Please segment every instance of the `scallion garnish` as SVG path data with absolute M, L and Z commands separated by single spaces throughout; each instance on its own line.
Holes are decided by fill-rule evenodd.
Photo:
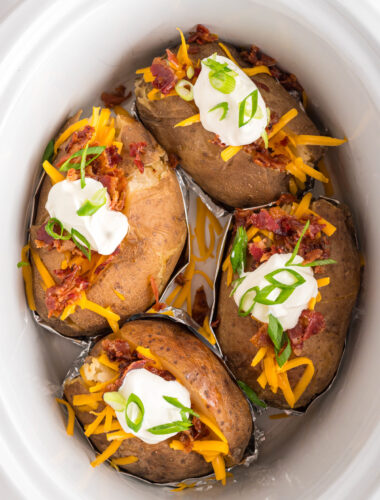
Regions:
M 125 415 L 127 424 L 129 428 L 136 432 L 140 429 L 143 421 L 145 411 L 144 406 L 140 398 L 135 394 L 131 393 L 127 401 L 125 409 Z M 135 420 L 133 422 L 128 414 L 128 409 L 132 403 L 138 408 L 138 414 Z
M 172 422 L 152 427 L 146 430 L 149 432 L 156 435 L 172 434 L 184 431 L 189 429 L 193 424 L 189 421 L 174 421 Z
M 86 160 L 88 149 L 88 144 L 87 144 L 84 149 L 84 152 L 83 152 L 80 164 L 80 169 L 81 185 L 81 189 L 84 189 L 85 185 L 86 187 L 85 178 L 85 174 Z
M 270 283 L 277 286 L 279 288 L 294 288 L 299 286 L 303 284 L 306 280 L 299 273 L 292 269 L 281 268 L 273 271 L 265 275 L 265 279 Z M 287 273 L 296 279 L 292 284 L 286 284 L 275 279 L 274 277 L 278 274 L 283 272 Z
M 267 407 L 266 403 L 259 398 L 253 389 L 243 382 L 244 381 L 239 380 L 237 382 L 239 386 L 243 391 L 251 402 L 256 406 L 260 407 L 265 408 Z
M 280 354 L 275 350 L 275 353 L 278 364 L 281 368 L 289 358 L 292 352 L 291 344 L 288 336 L 284 333 L 285 341 L 287 342 L 285 347 Z
M 308 220 L 305 225 L 299 238 L 296 244 L 292 254 L 290 258 L 285 264 L 285 266 L 291 266 L 298 252 L 302 239 L 310 225 L 310 220 Z
M 188 101 L 192 101 L 194 98 L 193 90 L 193 86 L 192 83 L 187 80 L 183 79 L 179 80 L 175 86 L 175 89 L 177 93 L 183 100 Z
M 97 212 L 101 207 L 105 205 L 107 200 L 106 196 L 107 190 L 106 188 L 101 188 L 88 200 L 86 200 L 82 206 L 77 210 L 77 215 L 82 216 L 90 216 Z
M 72 155 L 63 163 L 59 170 L 62 171 L 67 171 L 72 168 L 77 170 L 80 169 L 80 163 L 71 163 L 71 160 L 75 158 L 82 158 L 85 151 L 85 148 L 78 151 Z M 87 156 L 93 156 L 86 162 L 85 166 L 89 165 L 103 153 L 107 146 L 94 146 L 92 147 L 88 147 L 87 152 Z
M 222 102 L 218 104 L 210 109 L 209 112 L 210 112 L 214 111 L 218 109 L 222 109 L 224 111 L 219 119 L 220 121 L 224 119 L 226 116 L 228 112 L 229 106 L 228 107 L 228 102 Z
M 44 161 L 48 161 L 50 162 L 54 152 L 54 140 L 50 140 L 47 145 L 43 154 L 42 159 L 42 164 Z
M 269 146 L 268 137 L 266 130 L 264 130 L 261 135 L 262 140 L 263 138 L 265 148 L 268 149 Z
M 124 411 L 125 408 L 127 403 L 126 399 L 119 392 L 115 391 L 113 392 L 108 392 L 104 393 L 103 397 L 104 401 L 116 411 Z
M 186 407 L 179 402 L 177 398 L 175 398 L 167 396 L 163 396 L 163 399 L 174 406 L 180 409 L 181 409 L 182 412 L 186 412 L 198 418 L 199 418 L 199 415 L 190 408 Z
M 281 368 L 286 361 L 287 361 L 290 356 L 292 351 L 289 338 L 284 332 L 281 324 L 277 318 L 271 314 L 269 314 L 268 334 L 272 341 L 274 346 L 276 358 L 278 363 Z M 283 348 L 285 343 L 286 341 L 286 346 L 284 350 Z M 282 348 L 283 350 L 279 355 Z
M 46 233 L 53 238 L 59 240 L 68 240 L 72 237 L 71 236 L 70 234 L 64 235 L 64 228 L 62 222 L 56 218 L 50 218 L 48 222 L 46 223 L 45 228 Z M 54 229 L 56 225 L 58 225 L 60 229 L 60 233 L 59 234 L 54 231 Z
M 227 63 L 221 63 L 212 58 L 215 56 L 213 56 L 202 63 L 206 66 L 210 68 L 209 76 L 209 80 L 212 87 L 221 92 L 225 94 L 231 93 L 235 89 L 236 83 L 235 78 L 239 74 L 229 68 Z
M 229 297 L 233 296 L 237 289 L 244 280 L 247 277 L 245 276 L 242 277 L 237 279 L 232 282 L 231 285 L 233 288 L 233 289 L 230 294 Z
M 233 243 L 231 254 L 230 258 L 233 271 L 238 273 L 239 277 L 244 271 L 246 260 L 246 254 L 248 242 L 247 233 L 243 226 L 239 226 Z
M 20 261 L 17 263 L 17 267 L 19 268 L 31 265 L 29 263 L 29 262 L 24 261 Z
M 71 234 L 71 238 L 74 243 L 84 254 L 89 259 L 87 260 L 91 261 L 91 248 L 90 244 L 86 238 L 78 231 L 73 228 L 72 227 Z M 84 245 L 81 244 L 84 243 Z
M 242 296 L 239 302 L 238 311 L 238 315 L 242 317 L 248 316 L 251 313 L 256 302 L 256 297 L 259 291 L 259 287 L 257 285 L 246 290 Z M 249 294 L 253 295 L 251 294 L 255 293 L 254 297 L 252 299 L 252 303 L 246 310 L 245 306 L 245 302 L 251 298 Z
M 293 292 L 295 288 L 293 287 L 288 287 L 284 288 L 276 285 L 268 285 L 262 289 L 257 293 L 255 298 L 255 302 L 266 305 L 278 305 L 284 303 L 289 297 Z M 278 295 L 275 299 L 269 299 L 268 297 L 275 289 L 279 289 L 280 293 Z
M 258 91 L 257 89 L 253 91 L 242 100 L 239 106 L 239 128 L 247 124 L 251 121 L 255 114 L 257 110 L 258 98 Z M 245 117 L 246 115 L 248 118 L 245 122 Z M 248 111 L 246 108 L 249 102 Z
M 187 69 L 186 74 L 187 78 L 192 79 L 195 73 L 193 66 L 189 66 Z
M 294 266 L 305 267 L 310 267 L 323 266 L 337 263 L 337 261 L 333 259 L 327 259 L 323 260 L 316 260 L 312 262 L 304 264 L 305 263 L 293 264 Z

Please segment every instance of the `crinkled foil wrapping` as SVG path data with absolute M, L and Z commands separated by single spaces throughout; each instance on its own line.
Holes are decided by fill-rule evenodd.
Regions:
M 198 324 L 189 317 L 189 315 L 182 310 L 169 307 L 165 310 L 166 314 L 169 310 L 171 315 L 156 313 L 147 313 L 134 315 L 127 320 L 124 324 L 135 320 L 146 320 L 159 319 L 183 325 L 187 330 L 190 335 L 194 335 L 204 344 L 213 351 L 215 355 L 222 364 L 234 382 L 236 383 L 236 379 L 226 364 L 222 356 L 217 351 L 202 335 L 197 332 Z M 227 468 L 228 472 L 236 467 L 243 465 L 248 466 L 258 458 L 258 444 L 262 437 L 262 433 L 255 427 L 255 415 L 251 404 L 246 397 L 249 404 L 253 425 L 253 430 L 250 441 L 245 451 L 242 461 L 237 465 Z M 63 398 L 65 383 L 74 378 L 80 376 L 79 370 L 92 348 L 96 344 L 97 340 L 91 339 L 76 359 L 66 375 L 61 387 L 59 396 Z M 214 474 L 210 474 L 195 478 L 187 478 L 179 482 L 159 483 L 155 483 L 120 469 L 117 473 L 127 476 L 132 477 L 149 484 L 153 484 L 166 487 L 176 487 L 182 484 L 192 484 L 192 486 L 202 486 L 206 484 L 205 481 L 212 478 Z M 94 453 L 99 453 L 89 438 L 85 436 L 83 426 L 76 417 L 76 424 L 83 436 L 88 442 Z M 108 466 L 112 467 L 109 462 Z

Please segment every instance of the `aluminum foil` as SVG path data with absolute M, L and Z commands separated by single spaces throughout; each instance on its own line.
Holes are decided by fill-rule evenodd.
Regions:
M 162 311 L 166 314 L 158 313 L 147 313 L 134 315 L 123 324 L 137 320 L 147 320 L 158 319 L 182 325 L 188 330 L 189 334 L 196 336 L 206 347 L 213 351 L 215 355 L 222 364 L 236 385 L 236 379 L 226 364 L 223 358 L 220 354 L 197 330 L 198 325 L 182 310 L 169 307 Z M 240 464 L 227 468 L 230 473 L 235 467 L 244 466 L 248 466 L 257 460 L 258 456 L 258 446 L 263 437 L 262 432 L 256 428 L 254 423 L 256 418 L 251 404 L 247 398 L 246 399 L 249 405 L 252 421 L 253 431 L 250 440 Z M 66 375 L 57 396 L 64 399 L 64 387 L 66 382 L 80 376 L 80 368 L 96 343 L 95 338 L 90 340 L 73 363 Z M 117 473 L 134 478 L 145 483 L 174 488 L 184 483 L 190 485 L 198 487 L 206 485 L 213 478 L 214 474 L 208 474 L 204 476 L 193 478 L 188 478 L 179 482 L 155 483 L 120 469 Z M 85 436 L 83 427 L 79 420 L 75 418 L 76 425 L 85 440 L 86 439 L 95 454 L 100 453 L 94 446 L 89 438 Z M 114 469 L 108 460 L 106 464 Z M 66 408 L 62 410 L 67 412 Z M 246 397 L 243 391 L 242 394 Z

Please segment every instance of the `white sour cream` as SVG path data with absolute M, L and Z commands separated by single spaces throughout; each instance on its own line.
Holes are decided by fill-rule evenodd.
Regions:
M 180 403 L 187 407 L 191 407 L 191 403 L 189 391 L 177 381 L 167 381 L 161 377 L 152 373 L 144 368 L 132 370 L 127 373 L 119 390 L 123 397 L 127 400 L 132 392 L 139 397 L 143 404 L 145 412 L 141 427 L 137 432 L 129 428 L 127 424 L 124 411 L 115 411 L 116 415 L 119 422 L 124 431 L 133 434 L 146 443 L 151 444 L 155 444 L 163 441 L 177 434 L 154 435 L 146 430 L 152 427 L 169 423 L 175 421 L 181 421 L 180 409 L 172 405 L 163 399 L 163 395 L 177 398 Z M 139 412 L 135 404 L 130 404 L 128 411 L 128 417 L 134 422 L 138 416 Z
M 87 239 L 91 246 L 91 249 L 103 255 L 111 255 L 127 234 L 129 227 L 127 218 L 124 214 L 110 209 L 110 196 L 106 193 L 107 203 L 90 216 L 80 216 L 76 213 L 79 208 L 97 192 L 104 187 L 99 181 L 86 177 L 85 180 L 86 186 L 81 190 L 81 180 L 72 181 L 64 180 L 54 185 L 50 190 L 45 207 L 51 217 L 60 220 L 66 230 L 70 232 L 72 228 L 78 231 Z
M 245 125 L 239 128 L 239 104 L 252 92 L 258 89 L 252 80 L 235 64 L 229 59 L 222 56 L 216 55 L 215 60 L 220 63 L 228 63 L 228 68 L 239 74 L 235 78 L 236 84 L 234 90 L 229 94 L 225 94 L 219 91 L 212 86 L 209 79 L 210 68 L 202 64 L 202 69 L 194 86 L 194 99 L 195 103 L 199 109 L 201 122 L 205 129 L 220 136 L 221 141 L 230 146 L 237 146 L 249 144 L 258 139 L 264 131 L 267 124 L 267 112 L 265 103 L 259 91 L 258 92 L 258 105 L 256 115 Z M 210 112 L 212 108 L 222 102 L 228 102 L 228 111 L 226 116 L 223 120 L 219 120 L 224 112 L 221 108 Z M 252 101 L 248 98 L 247 105 Z M 202 63 L 208 59 L 210 58 L 204 58 Z M 260 114 L 262 118 L 257 118 Z
M 267 305 L 256 303 L 251 313 L 252 316 L 263 323 L 269 323 L 269 313 L 277 318 L 285 330 L 295 327 L 303 310 L 306 309 L 311 298 L 316 297 L 318 293 L 318 285 L 311 267 L 284 266 L 291 256 L 290 252 L 289 254 L 274 254 L 254 271 L 242 274 L 245 278 L 237 289 L 234 295 L 234 300 L 238 306 L 243 295 L 248 289 L 257 286 L 261 289 L 271 284 L 265 278 L 266 275 L 278 269 L 286 268 L 298 272 L 305 280 L 306 282 L 295 288 L 293 292 L 290 296 L 284 303 L 277 305 Z M 285 284 L 292 284 L 296 278 L 286 272 L 280 272 L 275 277 L 276 280 Z M 275 300 L 279 293 L 279 289 L 275 289 L 268 295 L 268 299 Z M 296 256 L 293 263 L 298 264 L 304 262 L 300 256 Z M 244 301 L 248 309 L 252 301 Z M 252 299 L 256 293 L 252 291 Z

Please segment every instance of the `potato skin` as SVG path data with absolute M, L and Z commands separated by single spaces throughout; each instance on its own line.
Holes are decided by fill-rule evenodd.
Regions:
M 315 368 L 314 378 L 294 407 L 299 408 L 307 405 L 329 385 L 335 374 L 341 358 L 352 310 L 355 304 L 360 285 L 360 264 L 359 255 L 353 235 L 351 218 L 347 208 L 334 205 L 326 200 L 321 199 L 314 202 L 310 208 L 338 228 L 330 239 L 330 258 L 337 260 L 337 264 L 326 266 L 323 273 L 318 274 L 318 279 L 326 276 L 330 276 L 330 284 L 321 290 L 322 299 L 314 308 L 324 316 L 326 327 L 322 333 L 313 336 L 306 340 L 299 356 L 306 356 L 312 360 Z M 227 359 L 227 363 L 238 380 L 242 380 L 254 389 L 260 397 L 271 406 L 289 409 L 281 391 L 274 394 L 267 387 L 264 391 L 256 381 L 262 370 L 261 363 L 252 369 L 251 362 L 258 349 L 249 341 L 262 324 L 250 317 L 240 317 L 237 313 L 238 309 L 233 298 L 229 297 L 231 289 L 226 286 L 226 273 L 222 274 L 220 285 L 217 314 L 220 322 L 215 334 Z M 301 367 L 288 372 L 291 387 L 295 386 L 305 369 Z
M 118 139 L 123 142 L 122 161 L 120 165 L 125 171 L 129 181 L 129 188 L 124 212 L 130 225 L 129 231 L 121 246 L 121 252 L 99 276 L 96 282 L 86 290 L 87 298 L 104 307 L 110 306 L 114 312 L 120 315 L 122 321 L 134 314 L 144 312 L 154 301 L 149 279 L 153 276 L 161 293 L 174 270 L 180 256 L 186 239 L 187 231 L 182 195 L 174 171 L 168 166 L 166 154 L 150 134 L 142 125 L 133 119 L 118 115 L 116 127 L 120 130 Z M 53 317 L 49 319 L 40 277 L 34 263 L 32 263 L 34 293 L 38 314 L 51 326 L 65 335 L 73 337 L 82 336 L 92 336 L 108 328 L 108 323 L 104 318 L 88 310 L 78 309 L 65 322 Z M 44 206 L 51 186 L 50 178 L 45 177 L 40 194 L 35 224 L 31 229 L 31 245 L 39 254 L 43 262 L 52 276 L 55 269 L 60 269 L 65 254 L 43 248 L 37 249 L 34 243 L 36 228 L 50 218 Z M 154 166 L 155 172 L 148 166 L 142 175 L 133 163 L 133 159 L 129 154 L 129 145 L 133 142 L 145 142 L 147 146 L 144 158 L 146 162 Z M 124 296 L 124 302 L 115 294 L 114 288 Z
M 174 128 L 175 124 L 197 113 L 198 109 L 193 102 L 187 102 L 175 95 L 164 99 L 152 101 L 148 100 L 147 94 L 152 88 L 152 84 L 144 82 L 143 77 L 138 77 L 135 86 L 137 112 L 141 120 L 167 152 L 177 154 L 181 165 L 205 191 L 218 201 L 233 207 L 246 207 L 268 203 L 278 198 L 281 193 L 287 191 L 289 178 L 288 174 L 275 169 L 263 167 L 255 163 L 249 153 L 241 151 L 226 163 L 219 157 L 223 148 L 210 142 L 216 135 L 205 130 L 200 123 L 185 127 Z M 268 107 L 280 117 L 294 106 L 298 111 L 298 116 L 290 122 L 287 128 L 297 134 L 306 134 L 319 135 L 318 130 L 293 97 L 272 77 L 266 74 L 259 74 L 253 77 Z M 189 44 L 197 53 L 188 55 L 194 63 L 213 54 L 226 55 L 217 42 L 203 45 Z M 305 162 L 313 163 L 319 160 L 322 150 L 318 147 L 302 147 L 297 150 Z M 226 43 L 232 55 L 243 68 L 249 66 L 240 57 L 238 51 L 230 45 Z
M 198 394 L 228 440 L 230 453 L 226 460 L 228 465 L 237 464 L 242 458 L 249 441 L 252 430 L 252 422 L 248 403 L 223 366 L 211 351 L 198 339 L 179 325 L 162 319 L 128 321 L 118 333 L 105 337 L 112 339 L 120 338 L 148 348 L 162 361 L 174 366 L 181 376 L 181 381 Z M 133 438 L 125 441 L 113 457 L 119 457 L 133 455 L 138 457 L 139 461 L 121 468 L 133 474 L 155 482 L 162 483 L 182 480 L 187 477 L 196 477 L 212 472 L 212 467 L 198 454 L 194 452 L 186 453 L 169 448 L 172 438 L 155 445 L 149 445 L 138 439 Z M 71 403 L 75 394 L 88 393 L 88 390 L 80 376 L 66 383 L 64 391 L 67 400 Z M 109 444 L 104 434 L 91 436 L 92 442 L 99 451 L 103 451 Z M 75 409 L 76 414 L 82 424 L 90 423 L 94 418 L 90 413 Z M 96 356 L 102 352 L 101 343 L 97 342 L 89 355 Z

